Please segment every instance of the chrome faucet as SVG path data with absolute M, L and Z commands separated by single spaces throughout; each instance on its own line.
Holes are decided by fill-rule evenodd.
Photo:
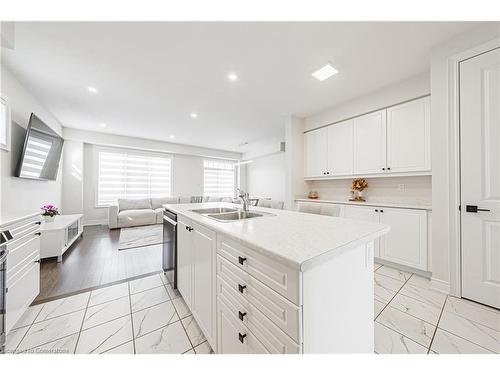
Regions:
M 238 197 L 242 205 L 242 209 L 244 212 L 248 212 L 248 206 L 250 205 L 249 200 L 249 193 L 245 193 L 242 189 L 237 189 L 238 191 Z

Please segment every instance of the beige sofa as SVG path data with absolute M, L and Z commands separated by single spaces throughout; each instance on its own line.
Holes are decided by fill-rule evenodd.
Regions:
M 118 199 L 117 204 L 109 206 L 108 213 L 108 224 L 110 229 L 129 227 L 136 226 L 156 224 L 161 224 L 163 219 L 163 204 L 175 204 L 179 203 L 180 199 L 179 197 L 170 197 L 166 198 L 127 199 Z

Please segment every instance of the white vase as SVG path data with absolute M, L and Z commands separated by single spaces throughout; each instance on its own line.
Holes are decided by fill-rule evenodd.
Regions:
M 55 218 L 55 216 L 53 216 L 43 215 L 44 219 L 45 222 L 47 223 L 54 222 Z

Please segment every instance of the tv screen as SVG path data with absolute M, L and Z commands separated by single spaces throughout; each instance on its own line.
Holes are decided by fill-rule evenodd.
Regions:
M 30 117 L 23 148 L 17 167 L 16 173 L 16 177 L 44 180 L 56 180 L 64 140 L 34 114 L 32 113 Z

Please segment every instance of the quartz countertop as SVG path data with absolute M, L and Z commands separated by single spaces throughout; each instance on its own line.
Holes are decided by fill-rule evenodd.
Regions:
M 350 205 L 369 206 L 384 207 L 395 208 L 418 209 L 431 211 L 433 207 L 429 204 L 413 203 L 402 203 L 388 202 L 372 201 L 360 202 L 345 200 L 332 200 L 316 199 L 298 198 L 294 200 L 297 202 L 329 203 L 332 204 L 343 204 Z
M 365 222 L 342 218 L 303 213 L 293 211 L 269 209 L 261 207 L 251 207 L 249 211 L 263 211 L 274 214 L 261 217 L 229 222 L 220 222 L 191 211 L 193 209 L 216 207 L 222 206 L 239 208 L 240 206 L 228 203 L 213 202 L 211 203 L 189 204 L 168 204 L 163 206 L 167 209 L 194 221 L 217 232 L 232 238 L 240 243 L 296 269 L 305 270 L 314 266 L 343 252 L 375 239 L 389 232 L 389 226 L 384 224 Z

